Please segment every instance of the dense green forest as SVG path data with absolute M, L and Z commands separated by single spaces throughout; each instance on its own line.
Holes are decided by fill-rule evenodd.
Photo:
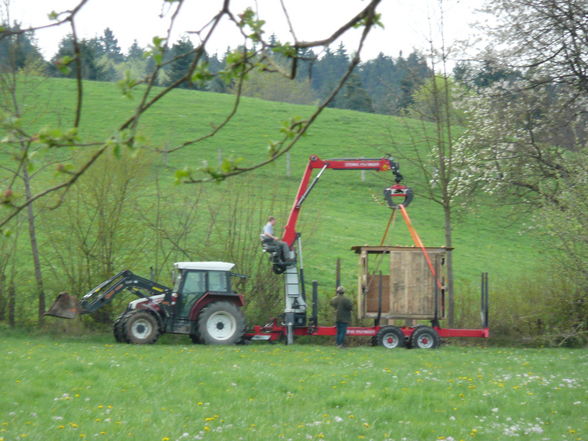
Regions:
M 339 108 L 388 114 L 398 114 L 412 103 L 413 93 L 433 74 L 423 55 L 415 51 L 405 56 L 401 53 L 396 59 L 382 53 L 376 58 L 362 63 L 330 106 Z M 327 97 L 331 90 L 345 71 L 351 58 L 346 47 L 341 43 L 334 51 L 327 47 L 321 54 L 308 50 L 301 53 L 295 82 L 289 82 L 277 73 L 252 73 L 242 95 L 270 100 L 303 104 L 312 104 Z M 116 37 L 110 29 L 106 28 L 101 37 L 83 40 L 79 42 L 82 59 L 81 75 L 83 79 L 114 82 L 122 80 L 127 72 L 136 77 L 141 77 L 153 70 L 155 63 L 149 56 L 149 48 L 142 48 L 136 42 L 125 51 L 120 48 Z M 34 34 L 25 33 L 20 35 L 17 54 L 11 54 L 6 40 L 0 44 L 0 62 L 8 64 L 11 56 L 16 58 L 16 66 L 22 69 L 27 63 L 36 65 L 39 71 L 53 77 L 76 78 L 77 67 L 66 68 L 65 63 L 74 57 L 73 39 L 70 34 L 62 40 L 50 60 L 45 60 L 36 46 Z M 160 73 L 157 83 L 162 86 L 173 84 L 193 61 L 193 57 L 186 57 L 196 49 L 187 36 L 173 43 L 165 56 L 166 68 Z M 184 81 L 176 87 L 224 93 L 234 93 L 234 88 L 215 78 L 200 84 Z M 224 54 L 206 54 L 205 59 L 212 73 L 217 73 L 226 67 L 232 51 L 229 47 Z M 278 55 L 274 58 L 287 70 L 287 59 Z M 275 37 L 271 37 L 270 44 L 277 44 Z M 18 25 L 13 25 L 11 29 L 18 29 Z
M 400 162 L 405 180 L 417 193 L 409 212 L 426 245 L 451 247 L 450 320 L 454 326 L 478 326 L 478 273 L 488 271 L 492 280 L 491 325 L 496 340 L 562 345 L 584 344 L 588 330 L 587 205 L 586 62 L 584 52 L 564 52 L 557 37 L 546 47 L 536 45 L 538 31 L 521 18 L 530 14 L 549 31 L 554 19 L 574 42 L 580 29 L 557 14 L 505 3 L 503 13 L 522 28 L 510 43 L 521 52 L 483 53 L 474 62 L 457 64 L 451 76 L 417 52 L 395 58 L 383 55 L 360 63 L 342 44 L 317 52 L 251 34 L 252 45 L 227 50 L 226 54 L 209 54 L 186 38 L 165 46 L 160 40 L 149 49 L 133 45 L 125 54 L 108 27 L 101 37 L 84 41 L 66 36 L 50 61 L 41 56 L 32 33 L 7 24 L 0 30 L 1 88 L 2 238 L 0 242 L 0 323 L 55 326 L 42 318 L 48 302 L 61 290 L 80 295 L 124 267 L 168 285 L 173 261 L 221 260 L 234 262 L 250 278 L 238 288 L 248 297 L 247 316 L 256 323 L 280 312 L 282 278 L 272 274 L 257 237 L 268 214 L 276 215 L 283 226 L 308 157 L 381 157 L 389 153 Z M 342 258 L 343 284 L 354 287 L 358 261 L 350 246 L 379 243 L 391 212 L 382 201 L 382 191 L 393 179 L 380 173 L 332 173 L 326 175 L 305 205 L 299 228 L 303 235 L 307 281 L 319 280 L 322 300 L 333 294 L 336 258 Z M 82 323 L 89 326 L 108 324 L 127 299 L 118 299 L 112 307 Z M 403 222 L 397 221 L 388 240 L 392 244 L 412 244 Z M 239 25 L 257 30 L 263 24 L 248 14 Z M 330 317 L 324 304 L 321 318 Z

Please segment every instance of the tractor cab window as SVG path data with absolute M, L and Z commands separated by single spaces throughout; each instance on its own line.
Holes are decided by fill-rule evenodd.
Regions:
M 208 280 L 209 291 L 226 292 L 230 291 L 229 284 L 229 280 L 227 272 L 223 271 L 209 271 L 209 282 Z
M 206 290 L 206 283 L 205 272 L 195 271 L 188 271 L 185 276 L 185 280 L 182 289 L 182 294 L 203 294 Z
M 181 305 L 182 316 L 188 315 L 195 301 L 203 295 L 206 291 L 206 272 L 200 271 L 186 271 L 184 274 L 184 282 L 181 291 Z

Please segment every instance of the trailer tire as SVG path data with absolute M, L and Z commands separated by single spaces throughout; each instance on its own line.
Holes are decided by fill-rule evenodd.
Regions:
M 136 310 L 127 314 L 123 322 L 124 335 L 130 344 L 152 344 L 156 342 L 161 333 L 160 325 L 158 320 L 153 313 L 145 310 Z
M 113 332 L 115 340 L 120 343 L 129 343 L 124 332 L 124 322 L 126 318 L 127 311 L 125 311 L 114 321 L 113 326 Z
M 438 333 L 432 328 L 428 326 L 419 326 L 413 332 L 410 339 L 412 347 L 416 349 L 435 349 L 440 346 L 441 340 Z
M 207 305 L 201 312 L 198 317 L 198 334 L 202 343 L 209 345 L 230 345 L 235 344 L 241 340 L 245 332 L 245 319 L 240 309 L 233 303 L 225 301 L 219 301 Z
M 412 328 L 412 334 L 407 338 L 406 347 L 408 349 L 413 349 L 412 340 L 412 336 L 416 330 L 423 327 L 427 327 L 426 325 L 420 324 L 413 327 Z
M 406 343 L 406 338 L 404 334 L 400 328 L 393 326 L 385 326 L 380 329 L 377 334 L 376 339 L 378 346 L 382 346 L 387 349 L 393 349 L 405 347 Z

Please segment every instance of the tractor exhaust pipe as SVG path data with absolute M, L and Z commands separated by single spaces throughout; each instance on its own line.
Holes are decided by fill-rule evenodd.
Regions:
M 68 294 L 67 292 L 61 292 L 57 297 L 54 303 L 44 315 L 67 319 L 73 319 L 77 317 L 82 313 L 82 309 L 79 302 L 77 298 Z

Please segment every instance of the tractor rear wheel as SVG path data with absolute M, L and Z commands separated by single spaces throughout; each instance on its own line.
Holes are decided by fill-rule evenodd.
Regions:
M 406 338 L 404 334 L 400 328 L 393 326 L 386 326 L 381 328 L 376 336 L 376 340 L 378 345 L 384 347 L 388 349 L 393 349 L 405 347 Z
M 113 333 L 116 341 L 120 343 L 129 343 L 124 333 L 124 322 L 126 318 L 127 311 L 125 311 L 114 321 L 113 326 Z
M 203 343 L 209 345 L 215 344 L 224 345 L 229 345 L 238 343 L 242 338 L 245 331 L 245 319 L 240 309 L 234 303 L 223 301 L 208 304 L 199 314 L 197 326 L 199 340 Z
M 127 314 L 123 322 L 124 335 L 130 344 L 151 344 L 156 342 L 161 333 L 159 322 L 152 312 L 142 310 L 136 310 Z
M 417 349 L 435 349 L 440 346 L 441 340 L 438 333 L 432 328 L 428 326 L 418 326 L 414 331 L 410 339 L 411 343 L 411 347 Z

